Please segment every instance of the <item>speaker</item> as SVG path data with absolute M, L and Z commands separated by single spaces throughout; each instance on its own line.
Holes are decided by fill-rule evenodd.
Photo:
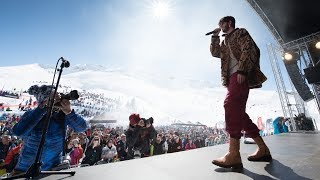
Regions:
M 314 97 L 306 81 L 302 75 L 300 70 L 297 64 L 297 61 L 289 63 L 285 63 L 285 66 L 289 75 L 290 78 L 294 86 L 301 98 L 305 101 L 309 101 L 313 99 Z
M 305 76 L 309 84 L 316 83 L 320 83 L 320 66 L 315 66 L 313 67 L 309 67 L 305 69 L 304 70 Z

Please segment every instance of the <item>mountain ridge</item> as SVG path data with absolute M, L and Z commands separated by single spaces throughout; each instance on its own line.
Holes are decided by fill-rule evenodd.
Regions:
M 63 73 L 61 79 L 60 84 L 71 89 L 90 91 L 96 93 L 102 93 L 107 97 L 118 98 L 120 103 L 118 111 L 110 112 L 110 116 L 120 120 L 118 121 L 124 124 L 128 122 L 128 117 L 132 112 L 140 113 L 142 117 L 155 117 L 155 124 L 166 124 L 178 120 L 184 121 L 199 122 L 211 126 L 224 121 L 224 114 L 223 103 L 226 93 L 226 88 L 217 86 L 210 82 L 199 80 L 183 79 L 172 77 L 164 77 L 142 72 L 136 73 L 128 72 L 120 69 L 116 70 L 98 69 L 106 66 L 97 66 L 86 65 L 82 66 L 80 65 L 71 73 Z M 35 63 L 26 65 L 6 67 L 0 67 L 0 70 L 6 75 L 0 77 L 0 85 L 8 89 L 12 88 L 21 89 L 26 89 L 31 85 L 38 82 L 45 82 L 51 85 L 53 69 Z M 282 111 L 277 93 L 269 90 L 252 90 L 249 98 L 247 107 L 248 113 L 255 122 L 258 117 L 262 117 L 263 119 L 274 118 L 282 115 Z

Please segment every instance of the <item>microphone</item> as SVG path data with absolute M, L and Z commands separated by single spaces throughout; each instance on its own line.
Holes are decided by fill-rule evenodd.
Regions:
M 62 65 L 66 68 L 68 68 L 70 66 L 70 62 L 67 60 L 66 61 L 63 57 L 59 58 L 62 60 Z
M 220 29 L 216 29 L 212 31 L 205 34 L 206 36 L 209 35 L 216 33 L 217 33 L 221 30 Z

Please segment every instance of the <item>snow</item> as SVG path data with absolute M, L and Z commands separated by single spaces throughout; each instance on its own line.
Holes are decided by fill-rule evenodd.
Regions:
M 97 94 L 102 94 L 106 98 L 117 99 L 117 108 L 105 113 L 108 118 L 117 119 L 120 124 L 127 124 L 129 115 L 134 112 L 139 114 L 143 117 L 153 117 L 155 120 L 155 125 L 170 124 L 174 121 L 179 120 L 183 122 L 189 121 L 194 123 L 199 122 L 209 126 L 213 126 L 217 123 L 224 121 L 224 114 L 223 103 L 226 93 L 226 89 L 221 86 L 206 81 L 187 79 L 178 79 L 174 77 L 163 77 L 151 74 L 141 72 L 133 74 L 120 69 L 109 69 L 103 66 L 85 65 L 77 65 L 73 69 L 63 71 L 60 83 L 66 90 L 76 89 Z M 37 64 L 28 64 L 19 66 L 1 67 L 0 86 L 1 89 L 19 92 L 22 90 L 27 90 L 32 84 L 51 84 L 54 70 L 50 67 Z M 260 116 L 264 121 L 270 118 L 272 119 L 283 115 L 279 98 L 276 91 L 259 89 L 250 91 L 249 99 L 247 105 L 247 112 L 255 123 Z M 315 103 L 308 103 L 309 108 L 309 113 L 315 116 L 319 114 L 316 107 Z M 20 103 L 22 100 L 10 100 L 1 97 L 0 102 L 5 102 L 12 105 Z M 319 123 L 319 117 L 315 118 Z

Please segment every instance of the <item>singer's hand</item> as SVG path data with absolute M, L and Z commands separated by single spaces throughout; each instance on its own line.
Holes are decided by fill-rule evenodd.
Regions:
M 221 30 L 220 28 L 216 28 L 215 30 L 214 28 L 213 35 L 214 36 L 218 36 Z

